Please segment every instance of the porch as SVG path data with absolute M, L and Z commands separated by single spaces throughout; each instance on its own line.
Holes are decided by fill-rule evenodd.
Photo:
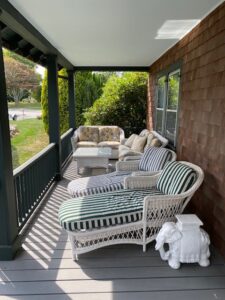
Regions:
M 81 256 L 79 262 L 72 262 L 70 245 L 66 234 L 59 225 L 57 217 L 58 207 L 68 196 L 66 188 L 69 181 L 76 178 L 76 165 L 71 159 L 71 147 L 70 138 L 76 128 L 75 115 L 74 74 L 77 70 L 106 71 L 144 71 L 150 74 L 146 109 L 147 129 L 157 129 L 157 122 L 156 110 L 162 111 L 164 121 L 158 129 L 166 133 L 166 94 L 169 89 L 168 83 L 171 74 L 181 78 L 180 107 L 176 109 L 178 123 L 173 117 L 173 136 L 179 160 L 185 160 L 199 165 L 205 173 L 205 182 L 192 201 L 192 211 L 199 215 L 211 237 L 212 244 L 224 255 L 225 251 L 224 220 L 225 212 L 224 173 L 225 157 L 224 128 L 225 62 L 225 26 L 224 22 L 225 10 L 224 1 L 174 1 L 172 6 L 166 1 L 129 1 L 123 1 L 116 5 L 113 1 L 96 1 L 92 8 L 90 0 L 83 6 L 84 0 L 70 1 L 65 8 L 61 1 L 55 1 L 55 6 L 48 0 L 43 10 L 38 1 L 0 0 L 0 48 L 5 47 L 43 66 L 48 68 L 49 142 L 49 146 L 13 173 L 8 116 L 5 77 L 2 51 L 0 50 L 0 233 L 0 260 L 16 259 L 9 261 L 0 261 L 0 299 L 94 299 L 98 300 L 141 299 L 196 299 L 200 300 L 225 299 L 225 261 L 212 246 L 211 264 L 210 268 L 201 268 L 196 265 L 184 265 L 178 270 L 172 270 L 160 258 L 152 243 L 145 254 L 140 247 L 133 245 L 122 245 L 106 247 Z M 68 81 L 69 131 L 60 137 L 59 123 L 58 69 L 66 68 L 68 76 L 62 78 Z M 163 78 L 163 111 L 157 93 L 160 73 Z M 73 32 L 74 27 L 79 29 L 84 19 L 90 21 L 83 27 L 84 37 L 79 30 Z M 71 19 L 80 26 L 70 26 Z M 107 13 L 102 17 L 102 5 Z M 52 12 L 51 23 L 47 12 Z M 30 218 L 35 210 L 36 214 L 34 219 Z M 59 22 L 62 13 L 65 18 Z M 119 19 L 115 23 L 115 16 Z M 121 24 L 125 24 L 123 31 Z
M 167 263 L 162 261 L 158 252 L 154 250 L 154 243 L 150 244 L 146 253 L 142 253 L 142 247 L 135 245 L 122 245 L 106 247 L 80 256 L 78 262 L 73 262 L 70 247 L 66 232 L 61 229 L 57 218 L 58 208 L 63 201 L 69 197 L 67 193 L 67 185 L 69 181 L 80 176 L 76 174 L 76 162 L 70 160 L 63 174 L 62 180 L 57 183 L 51 192 L 37 210 L 35 218 L 27 224 L 21 234 L 23 239 L 22 250 L 18 253 L 13 261 L 0 262 L 0 299 L 56 299 L 74 299 L 78 300 L 87 299 L 109 300 L 144 299 L 166 299 L 199 300 L 224 299 L 225 291 L 225 261 L 212 247 L 211 266 L 207 268 L 202 268 L 197 265 L 182 265 L 181 269 L 175 270 L 168 267 Z M 101 174 L 104 169 L 96 169 L 94 174 Z M 85 176 L 93 174 L 86 171 L 83 175 Z

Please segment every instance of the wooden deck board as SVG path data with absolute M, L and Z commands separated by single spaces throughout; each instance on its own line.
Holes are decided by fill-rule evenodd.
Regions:
M 207 268 L 201 268 L 197 264 L 189 265 L 183 264 L 179 270 L 173 270 L 159 257 L 159 253 L 154 250 L 154 243 L 150 244 L 146 253 L 142 253 L 142 247 L 137 245 L 118 245 L 106 247 L 80 256 L 79 261 L 75 263 L 71 258 L 71 248 L 66 234 L 59 225 L 57 217 L 58 209 L 62 202 L 69 198 L 66 187 L 69 181 L 80 176 L 76 175 L 76 162 L 71 162 L 64 174 L 64 178 L 54 189 L 46 202 L 42 204 L 36 217 L 30 221 L 26 230 L 22 233 L 23 239 L 23 250 L 19 253 L 14 261 L 0 262 L 0 299 L 37 300 L 41 299 L 52 300 L 66 299 L 87 300 L 143 300 L 147 299 L 162 300 L 182 299 L 207 300 L 216 299 L 225 300 L 225 261 L 212 247 L 211 266 Z M 83 175 L 88 176 L 88 170 L 84 170 Z M 100 169 L 93 172 L 101 173 Z

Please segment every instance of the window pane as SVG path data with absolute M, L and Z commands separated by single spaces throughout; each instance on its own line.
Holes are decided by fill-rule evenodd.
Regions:
M 179 91 L 180 74 L 179 70 L 178 72 L 170 74 L 169 76 L 168 87 L 168 101 L 167 108 L 170 109 L 176 110 L 178 105 Z
M 162 108 L 164 107 L 165 95 L 165 84 L 166 78 L 165 76 L 158 78 L 158 95 L 157 108 Z
M 162 130 L 163 126 L 162 128 L 163 116 L 163 110 L 161 109 L 157 109 L 156 112 L 156 131 L 160 133 L 162 133 Z
M 167 138 L 171 141 L 173 141 L 175 140 L 176 132 L 176 121 L 177 111 L 167 110 L 166 121 L 166 134 L 165 134 Z
M 179 90 L 180 76 L 180 72 L 178 71 L 169 75 L 168 82 L 168 99 L 166 113 L 166 137 L 171 141 L 175 141 L 176 129 L 177 110 L 179 97 Z

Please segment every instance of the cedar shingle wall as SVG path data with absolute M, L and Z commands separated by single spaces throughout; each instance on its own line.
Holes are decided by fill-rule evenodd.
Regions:
M 199 191 L 192 200 L 190 208 L 202 219 L 214 245 L 219 249 L 221 253 L 225 256 L 225 3 L 223 3 L 186 36 L 167 52 L 150 67 L 150 73 L 148 97 L 148 127 L 152 128 L 152 118 L 154 118 L 154 89 L 155 77 L 159 71 L 164 69 L 178 60 L 182 59 L 182 76 L 177 149 L 178 159 L 192 162 L 202 167 L 205 173 L 205 180 L 203 185 Z

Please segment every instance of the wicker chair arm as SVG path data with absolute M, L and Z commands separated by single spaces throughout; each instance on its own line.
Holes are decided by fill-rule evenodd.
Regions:
M 120 142 L 122 145 L 122 141 L 126 140 L 125 137 L 124 130 L 121 128 L 119 128 L 120 132 Z
M 78 140 L 78 136 L 74 135 L 75 136 L 71 137 L 71 142 L 73 151 L 74 153 L 77 148 L 77 143 L 79 139 Z
M 151 188 L 155 187 L 159 176 L 157 173 L 157 175 L 151 176 L 130 176 L 125 178 L 124 181 L 124 188 L 127 189 Z
M 123 138 L 120 140 L 120 144 L 123 145 L 124 145 L 127 140 L 127 138 Z
M 133 173 L 132 171 L 132 176 L 152 176 L 156 175 L 160 173 L 160 171 L 134 171 Z
M 139 154 L 131 156 L 126 156 L 124 159 L 124 161 L 136 161 L 141 159 L 142 155 L 137 155 Z
M 138 171 L 139 161 L 118 161 L 116 164 L 116 171 Z
M 144 203 L 146 202 L 153 203 L 157 206 L 158 204 L 161 205 L 167 206 L 169 202 L 174 200 L 175 201 L 185 199 L 185 198 L 182 194 L 172 195 L 166 194 L 168 195 L 162 195 L 146 196 L 144 199 Z

